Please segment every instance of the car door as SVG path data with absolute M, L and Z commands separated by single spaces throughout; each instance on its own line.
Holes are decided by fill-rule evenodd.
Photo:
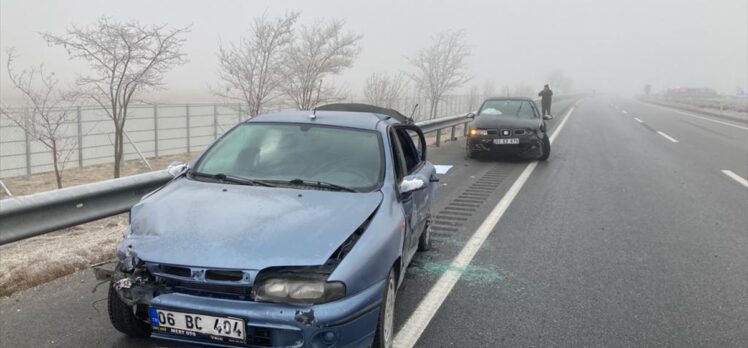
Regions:
M 396 178 L 395 189 L 397 190 L 398 200 L 403 209 L 404 217 L 403 258 L 403 264 L 407 265 L 410 261 L 413 255 L 414 231 L 417 231 L 416 227 L 418 224 L 418 213 L 413 194 L 405 194 L 400 192 L 400 185 L 407 175 L 406 162 L 401 142 L 396 130 L 392 128 L 389 133 L 390 137 L 390 143 L 392 148 L 394 173 Z
M 410 238 L 408 245 L 412 249 L 411 252 L 416 252 L 419 237 L 424 230 L 428 221 L 430 213 L 430 208 L 434 193 L 436 189 L 436 174 L 434 166 L 426 160 L 426 145 L 425 138 L 421 130 L 417 126 L 409 125 L 399 125 L 394 127 L 401 149 L 405 166 L 405 178 L 417 179 L 421 180 L 425 183 L 425 187 L 410 193 L 414 210 L 412 220 L 413 233 L 409 236 Z

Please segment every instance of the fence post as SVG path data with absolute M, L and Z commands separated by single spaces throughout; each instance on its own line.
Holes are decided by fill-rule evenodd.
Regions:
M 189 104 L 185 104 L 186 118 L 186 144 L 187 152 L 189 153 L 191 148 L 190 139 L 190 108 Z
M 216 139 L 218 134 L 218 129 L 217 131 L 218 126 L 218 122 L 217 105 L 215 104 L 213 104 L 213 135 L 214 139 Z
M 31 177 L 31 147 L 29 135 L 29 131 L 31 130 L 30 124 L 29 113 L 28 108 L 24 108 L 24 121 L 26 129 L 24 130 L 25 148 L 26 172 L 27 177 Z
M 80 106 L 77 106 L 76 110 L 77 126 L 77 134 L 78 156 L 78 160 L 79 168 L 83 168 L 83 148 L 82 117 L 82 111 Z
M 154 135 L 154 155 L 155 157 L 159 157 L 159 153 L 158 140 L 159 139 L 158 132 L 158 105 L 154 103 L 153 108 L 153 113 Z

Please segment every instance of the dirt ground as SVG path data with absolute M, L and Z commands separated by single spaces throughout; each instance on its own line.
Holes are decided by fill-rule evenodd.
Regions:
M 0 296 L 6 296 L 18 291 L 35 286 L 86 268 L 95 263 L 113 258 L 115 245 L 121 240 L 121 233 L 127 226 L 127 214 L 119 215 L 16 242 L 0 246 Z M 24 176 L 2 179 L 16 197 L 56 189 L 54 173 L 39 173 L 28 178 Z M 73 186 L 111 179 L 113 170 L 111 164 L 67 169 L 64 174 L 65 187 Z M 164 169 L 174 160 L 190 161 L 197 153 L 184 154 L 148 159 L 153 169 Z M 122 172 L 123 176 L 147 172 L 150 171 L 141 160 L 136 161 L 127 161 Z M 8 198 L 3 192 L 0 199 Z

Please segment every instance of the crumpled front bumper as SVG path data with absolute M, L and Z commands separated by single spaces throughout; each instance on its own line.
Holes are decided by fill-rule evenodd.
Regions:
M 206 297 L 179 293 L 162 294 L 156 297 L 150 302 L 151 307 L 188 313 L 198 313 L 216 316 L 242 318 L 246 324 L 247 341 L 245 345 L 231 344 L 205 339 L 195 339 L 171 334 L 155 326 L 151 337 L 214 346 L 245 347 L 367 347 L 372 344 L 378 321 L 381 298 L 385 284 L 383 280 L 361 292 L 330 303 L 307 306 L 300 306 Z
M 468 151 L 475 153 L 487 153 L 498 155 L 509 155 L 530 158 L 538 157 L 542 155 L 542 140 L 538 136 L 534 135 L 514 136 L 510 138 L 519 138 L 519 144 L 508 145 L 504 144 L 500 145 L 494 144 L 494 140 L 499 138 L 496 136 L 472 136 L 467 139 L 467 145 Z

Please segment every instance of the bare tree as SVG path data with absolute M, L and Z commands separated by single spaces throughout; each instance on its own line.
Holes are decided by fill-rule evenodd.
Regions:
M 472 54 L 465 41 L 466 37 L 465 31 L 445 31 L 435 35 L 433 44 L 418 51 L 415 56 L 408 60 L 416 70 L 409 75 L 416 84 L 425 91 L 430 101 L 430 118 L 436 117 L 439 103 L 445 93 L 458 87 L 469 81 L 471 77 L 467 69 L 466 59 Z
M 407 86 L 407 84 L 403 75 L 399 74 L 392 76 L 382 73 L 372 73 L 366 80 L 363 95 L 369 103 L 380 106 L 390 108 L 394 107 L 396 102 L 403 94 Z
M 285 54 L 289 45 L 293 42 L 293 28 L 301 12 L 290 12 L 273 20 L 263 16 L 255 19 L 248 36 L 241 37 L 238 44 L 230 44 L 226 46 L 219 44 L 219 76 L 223 85 L 213 93 L 227 99 L 238 100 L 246 104 L 249 115 L 254 116 L 260 113 L 265 105 L 281 95 L 280 87 L 283 82 L 283 67 L 287 58 Z
M 75 102 L 76 93 L 66 92 L 59 85 L 59 81 L 53 73 L 47 73 L 42 65 L 30 68 L 17 72 L 13 65 L 15 58 L 14 50 L 12 48 L 7 55 L 7 69 L 10 82 L 23 96 L 26 105 L 25 110 L 20 113 L 0 106 L 0 113 L 24 131 L 27 136 L 38 141 L 51 151 L 57 187 L 63 188 L 63 175 L 65 164 L 78 144 L 74 139 L 65 136 L 65 125 L 74 122 L 75 115 L 70 108 Z
M 324 81 L 328 76 L 337 74 L 352 66 L 360 51 L 358 43 L 363 36 L 343 31 L 345 22 L 341 20 L 332 20 L 324 23 L 318 22 L 311 26 L 303 26 L 294 42 L 287 51 L 287 60 L 285 73 L 286 78 L 283 85 L 283 89 L 286 95 L 295 105 L 300 110 L 310 109 L 320 103 L 335 97 L 336 90 L 330 81 Z
M 555 94 L 563 93 L 567 93 L 570 91 L 572 84 L 572 80 L 563 70 L 557 69 L 548 74 L 548 81 L 551 88 L 555 90 Z
M 73 25 L 62 35 L 42 33 L 42 37 L 50 44 L 64 47 L 71 58 L 78 58 L 88 62 L 92 73 L 88 76 L 80 76 L 78 82 L 86 95 L 98 103 L 107 113 L 113 122 L 115 131 L 114 150 L 114 177 L 119 177 L 124 151 L 123 135 L 128 113 L 128 108 L 133 96 L 145 90 L 160 88 L 165 73 L 175 66 L 186 62 L 185 54 L 181 52 L 184 41 L 183 36 L 190 28 L 169 28 L 165 25 L 143 25 L 137 22 L 113 22 L 110 18 L 102 16 L 92 25 L 84 28 Z

